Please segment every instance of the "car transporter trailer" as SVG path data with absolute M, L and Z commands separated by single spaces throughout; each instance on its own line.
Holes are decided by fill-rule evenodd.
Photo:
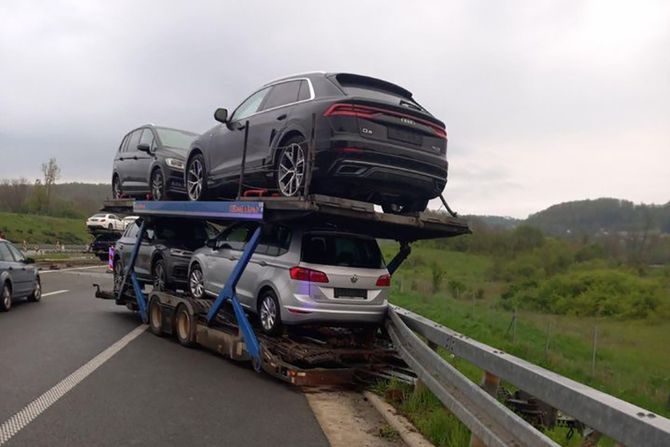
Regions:
M 315 385 L 349 383 L 360 373 L 386 376 L 411 377 L 411 372 L 397 355 L 389 338 L 376 336 L 377 328 L 293 327 L 281 336 L 257 335 L 236 296 L 235 288 L 258 244 L 265 224 L 297 222 L 319 225 L 329 224 L 349 232 L 400 242 L 400 249 L 387 267 L 391 276 L 411 252 L 410 244 L 417 240 L 450 237 L 470 233 L 468 225 L 457 218 L 429 212 L 416 215 L 398 215 L 375 212 L 373 204 L 327 196 L 312 195 L 298 198 L 262 197 L 244 198 L 234 201 L 214 201 L 208 202 L 115 200 L 106 202 L 103 210 L 126 211 L 138 216 L 139 233 L 122 281 L 113 292 L 102 290 L 96 283 L 96 298 L 111 299 L 136 311 L 155 335 L 172 334 L 185 346 L 201 346 L 237 361 L 251 361 L 256 371 L 262 371 L 296 385 Z M 244 248 L 232 272 L 215 300 L 193 298 L 187 293 L 153 291 L 146 295 L 135 274 L 134 266 L 148 225 L 159 225 L 162 218 L 178 218 L 226 223 L 249 221 L 259 224 Z

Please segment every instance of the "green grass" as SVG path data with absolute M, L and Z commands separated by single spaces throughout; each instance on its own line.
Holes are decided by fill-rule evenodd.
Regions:
M 60 218 L 29 214 L 21 214 L 0 212 L 0 231 L 5 233 L 7 239 L 14 242 L 20 246 L 25 241 L 29 244 L 35 244 L 39 243 L 50 244 L 54 244 L 58 242 L 62 244 L 85 244 L 90 242 L 91 238 L 87 231 L 84 221 L 80 219 Z
M 668 402 L 670 391 L 670 357 L 667 353 L 667 336 L 670 332 L 670 322 L 661 318 L 652 317 L 642 320 L 600 319 L 522 311 L 517 312 L 516 337 L 511 329 L 512 312 L 501 310 L 499 296 L 506 284 L 490 280 L 490 270 L 494 263 L 491 257 L 417 246 L 394 277 L 391 301 L 475 339 L 669 418 Z M 410 419 L 425 436 L 437 445 L 467 446 L 469 437 L 461 435 L 468 430 L 430 394 L 417 396 L 403 389 L 404 400 L 393 404 Z M 441 355 L 474 382 L 479 383 L 483 373 L 478 367 L 441 351 Z M 546 433 L 561 445 L 579 445 L 579 435 L 567 440 L 565 429 L 557 428 Z M 593 327 L 598 326 L 598 344 L 595 373 L 591 370 Z M 464 283 L 465 288 L 457 300 L 447 284 L 454 279 Z M 381 246 L 387 259 L 396 252 L 396 247 L 389 243 Z M 435 266 L 443 271 L 436 289 L 433 280 Z M 598 445 L 611 445 L 611 440 L 603 439 Z M 403 387 L 399 384 L 387 384 L 379 387 Z M 479 289 L 484 290 L 483 296 L 473 293 Z

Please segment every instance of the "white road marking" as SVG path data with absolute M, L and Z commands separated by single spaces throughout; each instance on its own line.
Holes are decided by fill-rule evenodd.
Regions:
M 58 290 L 56 291 L 49 292 L 47 293 L 43 293 L 42 296 L 43 297 L 59 294 L 69 292 L 69 290 Z
M 14 436 L 36 418 L 112 357 L 145 331 L 149 327 L 146 325 L 142 325 L 137 327 L 82 366 L 70 375 L 30 403 L 17 413 L 0 425 L 0 446 L 6 443 Z
M 51 270 L 40 270 L 39 272 L 40 274 L 49 273 L 55 273 L 68 271 L 81 270 L 99 268 L 104 268 L 107 266 L 101 265 L 94 265 L 96 266 L 79 267 Z

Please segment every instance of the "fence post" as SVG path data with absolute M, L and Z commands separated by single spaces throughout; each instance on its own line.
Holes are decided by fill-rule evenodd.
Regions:
M 485 371 L 483 377 L 481 385 L 482 389 L 490 395 L 496 399 L 497 395 L 501 380 L 500 377 L 496 376 L 488 371 Z M 476 436 L 473 434 L 471 434 L 470 443 L 470 447 L 486 447 L 486 444 Z
M 593 344 L 592 361 L 591 370 L 592 376 L 595 376 L 596 364 L 597 345 L 598 337 L 598 328 L 597 323 L 594 327 L 593 336 Z

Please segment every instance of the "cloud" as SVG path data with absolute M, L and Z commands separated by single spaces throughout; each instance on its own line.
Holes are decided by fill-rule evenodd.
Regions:
M 124 132 L 147 121 L 202 132 L 213 125 L 212 111 L 221 105 L 231 108 L 261 84 L 286 74 L 315 70 L 360 72 L 385 79 L 409 88 L 421 103 L 448 124 L 450 179 L 445 194 L 453 205 L 468 213 L 524 215 L 563 200 L 611 195 L 646 202 L 667 202 L 670 183 L 666 168 L 670 163 L 670 59 L 666 55 L 670 42 L 670 7 L 667 2 L 557 1 L 524 2 L 444 1 L 407 2 L 315 2 L 205 1 L 95 2 L 7 0 L 0 4 L 0 177 L 36 176 L 41 162 L 55 155 L 62 167 L 64 179 L 108 181 L 114 153 Z

